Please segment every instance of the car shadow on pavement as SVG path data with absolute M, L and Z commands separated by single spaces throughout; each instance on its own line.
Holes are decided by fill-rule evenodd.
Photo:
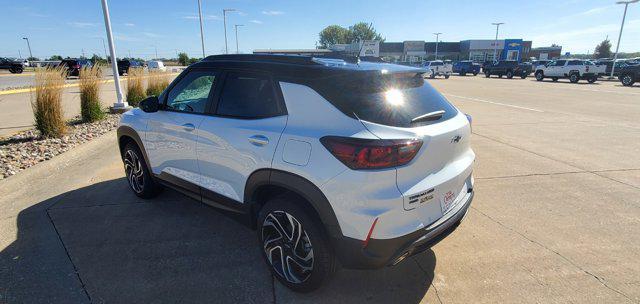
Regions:
M 326 286 L 308 294 L 292 293 L 274 280 L 262 258 L 255 232 L 207 206 L 168 189 L 155 199 L 143 201 L 132 194 L 124 177 L 94 184 L 53 197 L 21 211 L 16 218 L 0 219 L 0 234 L 15 235 L 14 241 L 7 244 L 0 243 L 0 303 L 39 303 L 43 302 L 70 303 L 101 302 L 117 303 L 212 302 L 218 303 L 351 302 L 401 302 L 418 303 L 423 299 L 431 285 L 436 260 L 433 252 L 429 250 L 394 267 L 368 271 L 340 270 Z

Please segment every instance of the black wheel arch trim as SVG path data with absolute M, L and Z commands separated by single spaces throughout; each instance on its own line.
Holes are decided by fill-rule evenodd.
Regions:
M 336 216 L 327 198 L 317 186 L 302 176 L 276 169 L 260 169 L 253 172 L 249 177 L 245 186 L 244 197 L 245 202 L 251 205 L 255 212 L 260 207 L 254 197 L 254 195 L 261 187 L 269 185 L 283 188 L 300 196 L 309 202 L 313 207 L 320 218 L 320 220 L 330 237 L 335 238 L 343 236 Z
M 123 138 L 129 138 L 133 140 L 136 144 L 142 153 L 147 168 L 151 169 L 151 168 L 146 151 L 141 139 L 136 130 L 131 127 L 127 126 L 119 126 L 117 130 L 117 136 L 120 153 L 122 158 L 122 153 L 125 146 L 123 143 Z

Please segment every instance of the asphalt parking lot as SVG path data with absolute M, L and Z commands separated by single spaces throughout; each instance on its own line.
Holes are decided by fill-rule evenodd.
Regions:
M 282 303 L 571 303 L 640 303 L 640 120 L 640 87 L 622 87 L 619 82 L 599 82 L 595 84 L 508 79 L 457 76 L 429 81 L 463 111 L 474 117 L 472 145 L 477 155 L 475 168 L 476 196 L 467 218 L 453 234 L 426 252 L 409 259 L 395 267 L 372 271 L 341 270 L 323 289 L 303 295 L 290 292 L 271 277 L 261 257 L 255 233 L 205 206 L 167 189 L 157 200 L 140 200 L 128 190 L 113 133 L 0 182 L 0 303 L 103 303 L 159 302 Z

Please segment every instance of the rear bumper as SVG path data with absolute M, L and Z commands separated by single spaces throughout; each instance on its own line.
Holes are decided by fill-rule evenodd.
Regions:
M 395 265 L 400 262 L 405 258 L 424 251 L 430 248 L 446 237 L 456 229 L 466 214 L 475 193 L 470 189 L 464 201 L 439 220 L 428 227 L 424 228 L 403 236 L 391 239 L 370 239 L 365 249 L 363 247 L 363 241 L 347 237 L 343 237 L 333 240 L 337 256 L 343 267 L 357 269 L 372 269 Z

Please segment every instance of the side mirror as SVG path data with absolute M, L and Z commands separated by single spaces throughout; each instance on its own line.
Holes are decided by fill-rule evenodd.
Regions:
M 160 109 L 159 100 L 156 96 L 152 96 L 142 100 L 139 104 L 139 108 L 145 112 L 149 113 L 156 112 Z

